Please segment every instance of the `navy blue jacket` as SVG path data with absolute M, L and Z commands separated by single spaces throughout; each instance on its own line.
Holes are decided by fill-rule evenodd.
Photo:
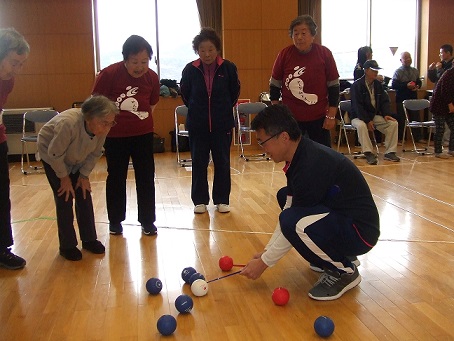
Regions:
M 368 244 L 375 245 L 380 233 L 379 214 L 368 185 L 361 172 L 348 158 L 332 149 L 317 143 L 303 136 L 300 142 L 286 173 L 288 195 L 293 196 L 291 207 L 311 207 L 317 205 L 323 205 L 343 216 L 351 218 L 360 235 Z
M 182 78 L 180 84 L 182 98 L 184 103 L 188 108 L 188 114 L 186 123 L 186 127 L 190 133 L 195 132 L 199 133 L 223 131 L 231 130 L 234 126 L 233 108 L 236 104 L 240 91 L 240 84 L 237 69 L 235 64 L 218 56 L 216 60 L 217 64 L 213 81 L 211 97 L 209 97 L 203 73 L 203 68 L 201 60 L 199 59 L 187 64 L 182 73 Z
M 389 116 L 392 115 L 390 105 L 390 100 L 388 94 L 381 84 L 378 80 L 373 80 L 376 108 L 373 107 L 371 103 L 371 99 L 369 91 L 365 82 L 365 76 L 364 76 L 354 82 L 350 89 L 351 101 L 352 106 L 349 119 L 358 118 L 365 122 L 366 124 L 371 121 L 375 115 Z

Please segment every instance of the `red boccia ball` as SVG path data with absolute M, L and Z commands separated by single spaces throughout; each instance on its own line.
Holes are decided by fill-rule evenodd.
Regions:
M 289 292 L 286 288 L 280 287 L 279 287 L 275 289 L 272 294 L 272 299 L 275 304 L 281 306 L 283 306 L 287 304 L 289 300 L 290 296 Z
M 231 257 L 227 256 L 224 256 L 219 259 L 219 267 L 220 267 L 222 271 L 229 271 L 232 269 L 233 265 L 233 260 Z

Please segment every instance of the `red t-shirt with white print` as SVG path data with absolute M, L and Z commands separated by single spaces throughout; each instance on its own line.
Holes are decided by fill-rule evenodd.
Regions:
M 92 93 L 94 95 L 103 95 L 114 101 L 120 110 L 120 114 L 115 119 L 117 124 L 111 128 L 108 137 L 125 137 L 142 135 L 153 132 L 153 120 L 151 112 L 151 106 L 157 104 L 159 100 L 160 90 L 160 84 L 158 75 L 153 70 L 149 69 L 147 73 L 137 79 L 128 74 L 124 62 L 118 62 L 107 67 L 100 72 L 96 79 Z

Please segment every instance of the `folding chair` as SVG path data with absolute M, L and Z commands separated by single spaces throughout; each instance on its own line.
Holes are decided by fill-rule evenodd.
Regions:
M 23 114 L 23 122 L 21 144 L 21 169 L 22 173 L 26 175 L 30 173 L 30 171 L 27 171 L 24 167 L 24 157 L 27 161 L 27 169 L 31 169 L 33 173 L 37 173 L 43 166 L 36 166 L 31 165 L 30 161 L 30 157 L 28 151 L 28 144 L 33 143 L 36 145 L 38 138 L 38 133 L 43 124 L 44 124 L 58 114 L 58 112 L 54 110 L 35 110 L 31 111 L 28 111 Z M 39 161 L 39 156 L 35 153 L 37 161 Z
M 353 155 L 354 159 L 365 158 L 364 154 L 361 152 L 351 152 L 351 150 L 347 134 L 347 131 L 354 131 L 356 134 L 356 128 L 352 125 L 350 121 L 349 114 L 351 111 L 351 100 L 345 100 L 339 102 L 338 108 L 340 115 L 340 135 L 344 135 L 347 145 L 348 151 L 348 155 Z M 369 134 L 372 135 L 372 140 L 375 145 L 377 151 L 377 155 L 379 154 L 379 150 L 378 145 L 376 141 L 375 134 Z M 339 151 L 342 137 L 343 136 L 339 136 L 338 141 L 337 151 Z
M 240 157 L 247 161 L 257 161 L 264 160 L 268 161 L 271 158 L 266 156 L 266 153 L 254 154 L 245 155 L 244 148 L 242 136 L 243 133 L 250 133 L 256 131 L 250 128 L 250 124 L 251 120 L 251 116 L 258 113 L 268 106 L 262 102 L 255 102 L 253 103 L 240 103 L 237 107 L 237 121 L 238 141 L 241 150 Z M 247 115 L 249 119 L 245 120 L 245 122 L 249 122 L 249 125 L 245 125 L 245 124 L 241 118 L 241 115 Z
M 409 121 L 409 111 L 418 111 L 426 109 L 430 107 L 430 101 L 426 99 L 412 99 L 410 100 L 404 100 L 403 104 L 405 115 L 405 122 L 406 126 L 403 132 L 402 143 L 403 148 L 403 152 L 414 152 L 421 155 L 428 155 L 433 153 L 427 151 L 429 147 L 432 132 L 435 127 L 435 123 L 433 120 L 427 121 Z M 421 148 L 417 148 L 415 142 L 412 130 L 412 128 L 429 128 L 429 133 L 427 147 Z M 405 135 L 407 128 L 409 128 L 411 140 L 412 140 L 413 149 L 405 149 Z
M 182 167 L 188 167 L 192 166 L 192 158 L 182 158 L 180 154 L 179 143 L 179 137 L 184 137 L 188 138 L 189 136 L 188 132 L 184 126 L 187 117 L 188 109 L 186 105 L 181 105 L 176 107 L 175 112 L 175 145 L 177 157 L 177 163 Z M 180 129 L 180 125 L 182 129 Z

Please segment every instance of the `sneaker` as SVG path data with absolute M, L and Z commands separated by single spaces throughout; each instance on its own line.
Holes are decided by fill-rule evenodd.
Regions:
M 142 230 L 143 234 L 148 236 L 157 235 L 157 229 L 155 225 L 153 224 L 149 225 L 142 225 Z
M 0 266 L 11 270 L 15 270 L 24 268 L 26 264 L 26 261 L 22 258 L 12 253 L 9 248 L 6 248 L 1 251 L 0 252 Z
M 194 207 L 194 213 L 201 214 L 206 212 L 207 210 L 207 208 L 205 204 L 199 204 Z
M 328 269 L 322 274 L 321 274 L 319 279 L 314 286 L 309 292 L 308 294 L 312 299 L 324 301 L 328 300 L 332 300 L 336 299 L 340 297 L 347 291 L 353 288 L 358 285 L 361 281 L 361 277 L 358 271 L 356 266 L 354 266 L 354 272 L 350 274 L 348 273 L 342 273 Z
M 62 256 L 66 259 L 72 261 L 78 261 L 82 259 L 82 254 L 80 250 L 76 247 L 71 248 L 65 249 L 60 248 L 60 255 Z
M 371 165 L 376 165 L 377 163 L 377 158 L 373 153 L 369 152 L 365 152 L 364 154 L 366 158 L 368 164 Z
M 347 256 L 347 259 L 351 261 L 356 267 L 360 266 L 361 263 L 360 263 L 359 259 L 355 256 Z M 321 268 L 312 263 L 310 263 L 310 269 L 316 272 L 317 272 L 321 273 L 325 271 Z
M 109 230 L 110 234 L 115 235 L 121 235 L 123 230 L 121 223 L 110 223 L 109 226 Z
M 391 153 L 384 154 L 384 160 L 386 160 L 394 162 L 399 162 L 400 160 L 400 159 L 396 154 L 395 152 L 389 152 Z
M 454 151 L 448 151 L 448 153 L 449 155 L 454 157 Z
M 435 153 L 435 155 L 434 153 L 435 157 L 443 159 L 447 159 L 451 157 L 447 154 L 439 153 Z
M 226 213 L 230 212 L 230 208 L 228 204 L 219 204 L 218 203 L 217 208 L 220 213 Z
M 82 241 L 82 248 L 87 250 L 95 254 L 104 254 L 105 252 L 105 248 L 103 244 L 99 241 L 97 240 L 93 240 L 95 241 Z

